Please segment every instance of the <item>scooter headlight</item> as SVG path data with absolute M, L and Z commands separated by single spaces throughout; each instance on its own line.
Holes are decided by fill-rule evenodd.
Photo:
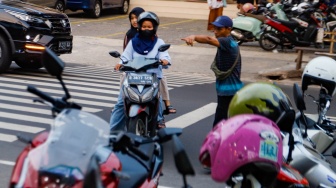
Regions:
M 134 102 L 138 102 L 139 104 L 140 100 L 140 99 L 138 95 L 135 91 L 133 91 L 131 87 L 124 87 L 124 92 L 127 97 L 132 101 Z
M 152 86 L 151 88 L 147 90 L 147 91 L 142 97 L 142 102 L 144 103 L 149 101 L 152 100 L 154 92 L 154 88 Z

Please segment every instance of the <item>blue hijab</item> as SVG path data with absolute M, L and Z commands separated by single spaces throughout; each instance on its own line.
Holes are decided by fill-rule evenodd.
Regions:
M 141 38 L 138 32 L 132 40 L 132 46 L 134 50 L 138 53 L 142 55 L 147 55 L 154 47 L 158 39 L 156 35 L 155 35 L 150 39 Z

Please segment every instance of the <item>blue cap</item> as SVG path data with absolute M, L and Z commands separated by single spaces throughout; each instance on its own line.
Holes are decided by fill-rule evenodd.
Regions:
M 215 26 L 218 27 L 232 27 L 233 25 L 232 19 L 227 16 L 220 16 L 218 17 L 217 17 L 215 21 L 211 23 Z

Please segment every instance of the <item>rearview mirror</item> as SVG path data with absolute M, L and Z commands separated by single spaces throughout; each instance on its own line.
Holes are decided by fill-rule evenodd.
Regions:
M 113 57 L 117 58 L 121 56 L 119 52 L 117 51 L 110 51 L 109 54 Z
M 44 52 L 43 51 L 42 59 L 42 63 L 43 65 L 46 69 L 50 75 L 58 77 L 62 74 L 63 70 L 64 70 L 65 64 L 50 48 L 46 48 Z
M 170 48 L 170 44 L 164 44 L 160 46 L 158 50 L 159 52 L 163 52 L 169 49 Z
M 183 146 L 183 145 L 179 139 L 176 135 L 174 135 L 172 136 L 173 142 L 173 149 L 174 159 L 176 167 L 178 170 L 178 172 L 184 176 L 189 175 L 194 175 L 195 173 L 191 163 Z

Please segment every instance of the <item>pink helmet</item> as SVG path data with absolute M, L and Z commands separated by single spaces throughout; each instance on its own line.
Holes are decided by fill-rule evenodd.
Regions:
M 253 4 L 249 3 L 245 3 L 242 8 L 242 10 L 246 13 L 254 9 L 255 8 Z
M 263 116 L 252 114 L 246 114 L 242 115 L 237 115 L 226 120 L 223 120 L 217 124 L 215 128 L 208 134 L 201 148 L 199 159 L 204 166 L 211 167 L 211 173 L 212 179 L 218 182 L 228 182 L 232 176 L 238 173 L 253 174 L 262 185 L 267 186 L 275 179 L 280 169 L 282 162 L 282 140 L 280 130 L 274 122 Z

